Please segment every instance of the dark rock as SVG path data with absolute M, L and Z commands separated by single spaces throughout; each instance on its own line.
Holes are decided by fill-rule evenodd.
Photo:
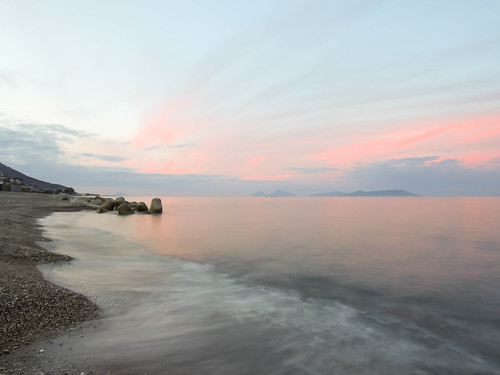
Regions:
M 95 211 L 98 213 L 104 213 L 108 211 L 104 209 L 105 208 L 100 207 Z
M 117 211 L 119 215 L 129 215 L 134 213 L 134 212 L 128 203 L 124 203 L 119 206 L 118 205 Z
M 153 213 L 162 213 L 162 202 L 160 198 L 153 198 L 151 202 L 150 208 L 150 212 Z
M 87 205 L 90 207 L 96 207 L 96 208 L 101 206 L 104 203 L 100 200 L 97 200 L 93 199 L 89 201 Z
M 147 205 L 146 206 L 145 202 L 140 202 L 138 203 L 136 208 L 137 212 L 147 212 L 149 211 Z
M 108 211 L 112 211 L 115 207 L 115 203 L 113 199 L 109 198 L 105 200 L 105 201 L 101 206 L 101 208 Z
M 115 201 L 115 205 L 116 209 L 120 205 L 126 202 L 125 198 L 123 197 L 117 197 L 116 199 L 115 197 L 114 203 Z

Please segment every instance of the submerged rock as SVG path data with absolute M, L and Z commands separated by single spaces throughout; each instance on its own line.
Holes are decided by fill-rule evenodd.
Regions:
M 150 212 L 153 213 L 162 213 L 162 202 L 160 198 L 153 198 L 151 202 L 150 208 Z

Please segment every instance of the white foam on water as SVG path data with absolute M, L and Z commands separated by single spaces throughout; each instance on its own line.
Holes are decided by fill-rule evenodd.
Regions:
M 116 234 L 77 226 L 69 214 L 55 214 L 43 220 L 48 236 L 54 240 L 54 248 L 76 258 L 70 264 L 42 266 L 42 272 L 51 281 L 90 296 L 106 310 L 99 330 L 90 330 L 82 337 L 65 339 L 65 347 L 72 346 L 73 360 L 84 357 L 89 361 L 140 364 L 153 373 L 162 373 L 167 370 L 173 373 L 241 374 L 449 374 L 500 373 L 492 365 L 451 345 L 428 332 L 380 317 L 367 316 L 354 308 L 332 301 L 305 300 L 295 293 L 254 284 L 218 273 L 210 265 L 149 253 L 141 245 L 128 242 Z M 68 350 L 53 355 L 69 356 Z

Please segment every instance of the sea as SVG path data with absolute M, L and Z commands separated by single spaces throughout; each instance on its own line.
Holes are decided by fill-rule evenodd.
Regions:
M 103 309 L 103 318 L 86 330 L 65 338 L 52 355 L 89 365 L 111 364 L 151 374 L 357 374 L 500 374 L 500 197 L 289 197 L 285 198 L 249 197 L 162 197 L 164 214 L 120 216 L 114 213 L 76 212 L 58 212 L 40 220 L 46 236 L 54 241 L 43 244 L 51 250 L 71 255 L 74 262 L 40 266 L 44 276 L 52 282 L 87 295 Z M 127 197 L 131 200 L 150 202 L 152 197 Z

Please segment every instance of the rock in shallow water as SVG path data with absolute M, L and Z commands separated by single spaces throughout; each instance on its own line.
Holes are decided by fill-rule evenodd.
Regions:
M 162 202 L 160 198 L 153 198 L 151 202 L 150 208 L 150 212 L 153 213 L 162 213 Z
M 115 207 L 116 208 L 117 208 L 122 204 L 126 202 L 125 198 L 120 196 L 121 197 L 118 197 L 114 199 Z
M 144 203 L 146 202 L 140 202 L 138 203 L 136 208 L 137 212 L 148 212 L 148 208 L 146 204 Z
M 118 214 L 121 215 L 129 215 L 134 213 L 133 209 L 131 208 L 129 204 L 125 203 L 123 204 L 121 204 L 117 209 Z
M 115 203 L 113 199 L 109 198 L 105 200 L 105 201 L 101 206 L 104 210 L 111 211 L 115 208 Z

